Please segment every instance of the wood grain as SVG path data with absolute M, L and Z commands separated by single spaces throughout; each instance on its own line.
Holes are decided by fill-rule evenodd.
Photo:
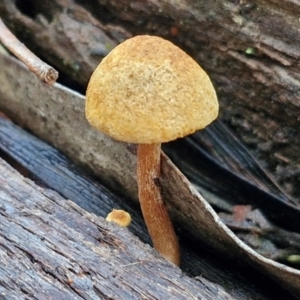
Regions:
M 20 176 L 0 158 L 0 258 L 1 262 L 0 275 L 0 294 L 19 299 L 29 297 L 39 299 L 166 299 L 216 299 L 219 290 L 207 290 L 202 282 L 188 277 L 177 268 L 156 255 L 150 247 L 142 243 L 127 230 L 106 222 L 101 218 L 88 213 L 72 202 L 64 199 L 55 192 L 38 187 L 31 181 Z M 221 292 L 225 295 L 217 299 L 226 299 L 226 293 Z

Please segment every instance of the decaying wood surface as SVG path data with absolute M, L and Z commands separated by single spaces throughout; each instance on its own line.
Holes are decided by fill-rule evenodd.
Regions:
M 300 144 L 299 119 L 299 100 L 300 88 L 298 72 L 300 55 L 299 28 L 300 5 L 293 0 L 253 1 L 194 1 L 184 0 L 178 1 L 128 0 L 114 1 L 101 0 L 95 1 L 84 1 L 56 0 L 46 4 L 36 0 L 26 2 L 5 0 L 0 3 L 0 12 L 7 25 L 42 58 L 45 58 L 67 76 L 66 83 L 75 82 L 80 90 L 84 91 L 89 76 L 101 58 L 116 44 L 132 35 L 148 33 L 163 36 L 178 44 L 195 58 L 211 76 L 217 90 L 221 104 L 221 119 L 227 122 L 255 155 L 290 195 L 299 198 L 299 148 Z
M 0 158 L 0 233 L 0 259 L 1 263 L 0 274 L 0 287 L 1 297 L 7 297 L 11 299 L 20 299 L 28 297 L 38 299 L 170 299 L 228 299 L 229 294 L 215 286 L 211 288 L 200 280 L 193 279 L 183 274 L 178 268 L 158 257 L 152 249 L 142 243 L 125 229 L 107 223 L 103 219 L 85 211 L 72 202 L 64 199 L 54 192 L 38 187 L 31 181 L 21 176 Z
M 23 177 L 0 159 L 0 260 L 1 264 L 0 273 L 0 294 L 6 299 L 21 299 L 25 298 L 46 299 L 173 299 L 246 299 L 268 299 L 268 295 L 265 296 L 259 292 L 240 293 L 243 289 L 233 289 L 235 282 L 228 282 L 226 288 L 207 280 L 202 276 L 194 279 L 183 274 L 181 270 L 157 256 L 154 250 L 141 242 L 126 229 L 105 222 L 103 218 L 88 213 L 72 202 L 63 198 L 54 192 L 37 186 L 30 180 Z M 275 299 L 281 299 L 269 291 L 269 295 Z
M 49 145 L 23 130 L 8 120 L 0 117 L 0 157 L 3 156 L 19 170 L 26 170 L 25 175 L 56 191 L 66 199 L 70 199 L 86 211 L 104 217 L 114 208 L 121 208 L 129 212 L 132 217 L 132 222 L 128 229 L 143 242 L 149 243 L 149 237 L 140 214 L 125 199 L 114 194 L 77 167 L 61 153 Z M 278 286 L 274 289 L 271 281 L 258 272 L 249 268 L 239 267 L 236 263 L 224 261 L 224 258 L 216 253 L 212 254 L 203 243 L 189 242 L 186 233 L 178 230 L 182 255 L 181 270 L 189 276 L 196 277 L 209 289 L 219 289 L 218 294 L 227 293 L 233 298 L 248 300 L 253 299 L 284 299 L 288 293 Z

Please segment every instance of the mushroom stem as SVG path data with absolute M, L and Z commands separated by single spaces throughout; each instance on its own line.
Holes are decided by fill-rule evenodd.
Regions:
M 139 199 L 144 219 L 155 249 L 166 259 L 174 264 L 179 265 L 180 259 L 180 254 L 178 241 L 172 223 L 161 195 L 158 180 L 160 176 L 160 166 L 161 146 L 160 142 L 155 144 L 138 144 L 138 157 L 137 174 L 139 194 Z

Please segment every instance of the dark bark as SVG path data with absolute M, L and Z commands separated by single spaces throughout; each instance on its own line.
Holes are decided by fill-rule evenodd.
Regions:
M 294 1 L 253 1 L 249 3 L 242 1 L 177 1 L 173 4 L 169 1 L 97 1 L 99 2 L 57 0 L 48 5 L 34 0 L 24 2 L 5 0 L 0 5 L 0 11 L 8 26 L 41 57 L 46 59 L 68 76 L 67 83 L 71 79 L 73 83 L 78 83 L 77 87 L 83 92 L 89 76 L 101 57 L 105 55 L 115 44 L 132 35 L 144 33 L 156 34 L 167 38 L 179 45 L 194 57 L 208 72 L 216 86 L 221 104 L 221 119 L 229 124 L 252 152 L 275 177 L 277 181 L 290 195 L 299 198 L 299 174 L 298 170 L 300 138 L 299 128 L 299 78 L 298 74 L 300 50 L 298 35 L 300 6 Z

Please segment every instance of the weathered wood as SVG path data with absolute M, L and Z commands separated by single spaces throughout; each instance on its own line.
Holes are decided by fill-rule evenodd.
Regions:
M 58 67 L 62 74 L 68 74 L 68 80 L 63 80 L 70 83 L 70 78 L 84 87 L 92 71 L 101 57 L 105 55 L 113 45 L 134 34 L 149 33 L 166 37 L 179 45 L 199 61 L 212 78 L 217 89 L 221 104 L 221 118 L 231 126 L 252 152 L 275 177 L 278 183 L 291 195 L 297 198 L 300 196 L 298 167 L 300 139 L 299 126 L 299 103 L 300 87 L 298 74 L 300 51 L 299 38 L 299 21 L 300 7 L 298 3 L 292 0 L 282 1 L 278 0 L 268 1 L 255 0 L 250 3 L 243 1 L 191 1 L 185 0 L 177 1 L 129 0 L 113 1 L 102 0 L 96 1 L 78 1 L 58 0 L 52 1 L 51 5 L 35 1 L 26 2 L 5 0 L 0 3 L 0 11 L 10 28 L 38 54 Z M 67 14 L 64 8 L 68 7 Z
M 129 212 L 132 217 L 132 222 L 128 229 L 145 243 L 149 243 L 150 239 L 144 225 L 141 215 L 123 197 L 119 197 L 107 189 L 100 183 L 90 177 L 77 167 L 61 153 L 54 148 L 23 130 L 8 120 L 0 117 L 0 148 L 6 155 L 7 160 L 13 163 L 17 163 L 27 170 L 27 176 L 56 191 L 65 198 L 71 200 L 86 211 L 104 217 L 110 212 L 112 208 L 121 208 Z M 212 253 L 201 243 L 197 243 L 180 228 L 178 233 L 181 244 L 182 257 L 181 268 L 186 275 L 193 276 L 197 276 L 201 273 L 201 278 L 211 290 L 217 284 L 219 290 L 223 289 L 233 297 L 238 297 L 242 299 L 268 298 L 281 299 L 285 297 L 286 293 L 279 287 L 275 290 L 267 285 L 268 280 L 264 277 L 262 285 L 262 275 L 249 268 L 240 268 L 237 264 L 230 262 L 226 263 L 221 256 Z
M 142 243 L 125 228 L 105 222 L 102 218 L 86 212 L 71 201 L 64 199 L 53 191 L 39 187 L 30 180 L 23 177 L 0 159 L 0 260 L 1 264 L 0 273 L 0 294 L 6 299 L 22 299 L 27 297 L 41 299 L 164 299 L 270 299 L 257 291 L 255 293 L 241 289 L 232 282 L 228 282 L 228 288 L 210 282 L 201 276 L 194 279 L 187 276 L 179 269 L 158 256 L 154 250 Z M 275 299 L 282 299 L 285 294 L 279 289 L 279 293 L 271 297 Z
M 208 291 L 200 281 L 194 280 L 182 274 L 180 270 L 162 259 L 158 258 L 151 249 L 140 242 L 125 229 L 108 224 L 104 220 L 86 212 L 73 203 L 62 198 L 54 192 L 37 187 L 34 183 L 23 178 L 0 160 L 0 179 L 1 183 L 0 202 L 1 209 L 0 218 L 1 234 L 0 238 L 1 266 L 0 272 L 1 282 L 1 294 L 20 298 L 26 296 L 42 299 L 95 299 L 102 298 L 125 299 L 158 299 L 192 299 L 200 296 L 206 299 L 215 299 L 217 294 Z

